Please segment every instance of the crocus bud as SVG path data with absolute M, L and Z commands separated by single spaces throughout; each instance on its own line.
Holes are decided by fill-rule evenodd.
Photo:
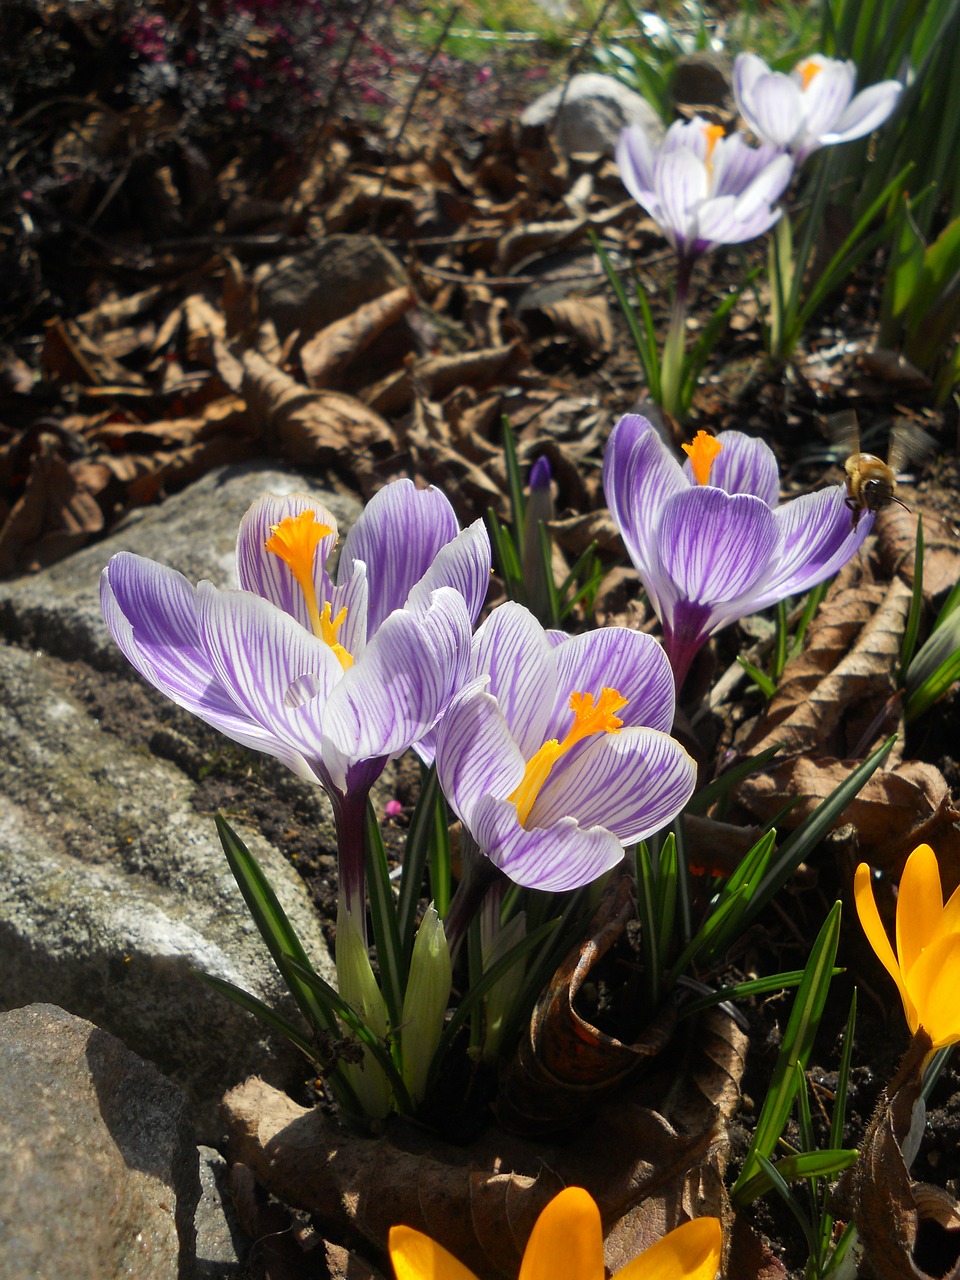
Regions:
M 498 1059 L 505 1027 L 524 976 L 525 964 L 522 958 L 492 987 L 485 1001 L 485 1022 L 482 1049 L 482 1059 L 488 1063 L 495 1063 Z M 489 940 L 485 940 L 482 947 L 483 967 L 485 973 L 505 955 L 526 937 L 526 914 L 521 911 L 511 918 L 506 925 L 498 929 Z
M 522 551 L 522 574 L 529 608 L 544 625 L 550 625 L 550 586 L 548 575 L 552 576 L 552 558 L 544 552 L 541 531 L 554 517 L 552 473 L 548 459 L 542 454 L 533 465 L 530 475 L 530 487 L 525 516 L 524 545 Z
M 452 985 L 452 964 L 443 924 L 433 904 L 426 909 L 413 946 L 408 982 L 402 1009 L 402 1077 L 414 1102 L 422 1102 L 425 1095 L 428 1074 L 441 1034 Z
M 340 995 L 363 1020 L 375 1035 L 385 1040 L 388 1028 L 388 1017 L 385 1003 L 373 972 L 365 944 L 354 919 L 341 902 L 338 912 L 335 957 Z M 374 1119 L 384 1118 L 390 1109 L 391 1087 L 382 1067 L 367 1047 L 363 1046 L 363 1059 L 357 1064 L 344 1065 L 343 1069 L 351 1086 L 355 1091 L 364 1113 Z

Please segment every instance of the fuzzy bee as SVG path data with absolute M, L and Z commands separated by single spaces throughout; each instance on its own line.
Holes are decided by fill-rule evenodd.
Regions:
M 850 410 L 831 417 L 827 423 L 828 433 L 837 445 L 842 446 L 847 455 L 844 465 L 847 494 L 846 503 L 852 514 L 852 526 L 856 527 L 862 514 L 867 511 L 876 512 L 892 501 L 907 509 L 906 504 L 896 495 L 898 474 L 908 461 L 919 461 L 933 453 L 934 441 L 919 428 L 902 421 L 895 424 L 891 432 L 886 461 L 875 455 L 861 451 L 856 414 Z

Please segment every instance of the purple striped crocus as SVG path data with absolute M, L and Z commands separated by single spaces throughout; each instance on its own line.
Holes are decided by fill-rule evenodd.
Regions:
M 670 734 L 675 705 L 673 679 L 660 646 L 647 635 L 614 626 L 571 638 L 544 630 L 530 612 L 517 603 L 499 606 L 475 634 L 473 646 L 473 681 L 455 696 L 440 723 L 437 738 L 437 768 L 443 790 L 482 854 L 516 884 L 543 890 L 565 891 L 590 883 L 622 858 L 624 847 L 660 829 L 677 815 L 693 792 L 696 770 L 693 760 Z
M 367 793 L 387 762 L 429 732 L 469 672 L 471 630 L 487 589 L 491 564 L 488 538 L 480 521 L 461 533 L 452 507 L 440 491 L 401 480 L 385 487 L 369 503 L 345 539 L 335 581 L 324 568 L 338 537 L 335 517 L 307 495 L 264 496 L 242 518 L 237 544 L 238 590 L 219 590 L 207 581 L 194 588 L 182 574 L 154 561 L 125 552 L 112 557 L 101 578 L 101 603 L 106 622 L 119 647 L 143 677 L 182 706 L 239 743 L 279 758 L 301 777 L 323 784 L 334 804 L 341 858 L 341 886 L 349 911 L 362 921 L 363 880 L 362 825 Z
M 775 456 L 765 443 L 732 430 L 713 437 L 700 431 L 692 445 L 684 446 L 689 458 L 681 467 L 647 419 L 635 414 L 620 419 L 609 440 L 603 464 L 603 483 L 608 506 L 663 629 L 663 642 L 679 688 L 698 650 L 711 634 L 738 619 L 792 595 L 802 594 L 838 571 L 859 549 L 873 525 L 873 513 L 864 514 L 854 528 L 843 484 L 825 488 L 779 504 L 779 475 Z
M 780 151 L 791 153 L 799 164 L 816 149 L 857 139 L 877 129 L 893 111 L 904 86 L 897 80 L 880 82 L 854 95 L 857 69 L 852 61 L 835 60 L 818 54 L 804 59 L 788 74 L 772 71 L 763 60 L 753 53 L 740 53 L 735 60 L 733 78 L 735 101 L 745 123 L 757 136 Z
M 781 214 L 774 204 L 787 186 L 793 171 L 793 161 L 772 146 L 750 147 L 739 134 L 725 136 L 723 128 L 697 117 L 689 121 L 674 121 L 660 142 L 654 142 L 644 128 L 634 125 L 622 130 L 615 153 L 621 179 L 632 196 L 651 216 L 684 263 L 692 263 L 697 257 L 721 244 L 737 244 L 765 233 Z

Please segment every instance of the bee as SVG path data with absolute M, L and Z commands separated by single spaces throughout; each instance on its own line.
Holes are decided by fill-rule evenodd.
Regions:
M 876 512 L 892 501 L 909 511 L 906 503 L 896 496 L 898 475 L 907 461 L 919 461 L 933 452 L 934 444 L 929 435 L 904 421 L 896 423 L 891 432 L 886 461 L 875 455 L 861 451 L 856 414 L 850 410 L 827 419 L 827 429 L 834 441 L 843 446 L 847 454 L 844 466 L 847 493 L 846 504 L 852 515 L 852 527 L 856 527 L 863 512 Z

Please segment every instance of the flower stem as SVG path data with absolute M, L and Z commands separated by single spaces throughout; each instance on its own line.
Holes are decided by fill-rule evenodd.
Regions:
M 661 365 L 661 406 L 665 412 L 676 418 L 683 417 L 683 389 L 685 360 L 686 316 L 690 281 L 693 263 L 691 259 L 681 255 L 678 259 L 676 283 L 671 310 L 670 323 L 664 343 Z
M 460 945 L 472 920 L 480 908 L 488 892 L 502 875 L 488 858 L 481 854 L 472 837 L 464 830 L 461 841 L 462 875 L 444 922 L 444 927 L 451 957 L 455 959 Z
M 368 788 L 359 792 L 337 793 L 333 803 L 337 836 L 339 892 L 341 909 L 346 911 L 354 922 L 364 946 L 366 946 L 365 875 L 365 818 Z

